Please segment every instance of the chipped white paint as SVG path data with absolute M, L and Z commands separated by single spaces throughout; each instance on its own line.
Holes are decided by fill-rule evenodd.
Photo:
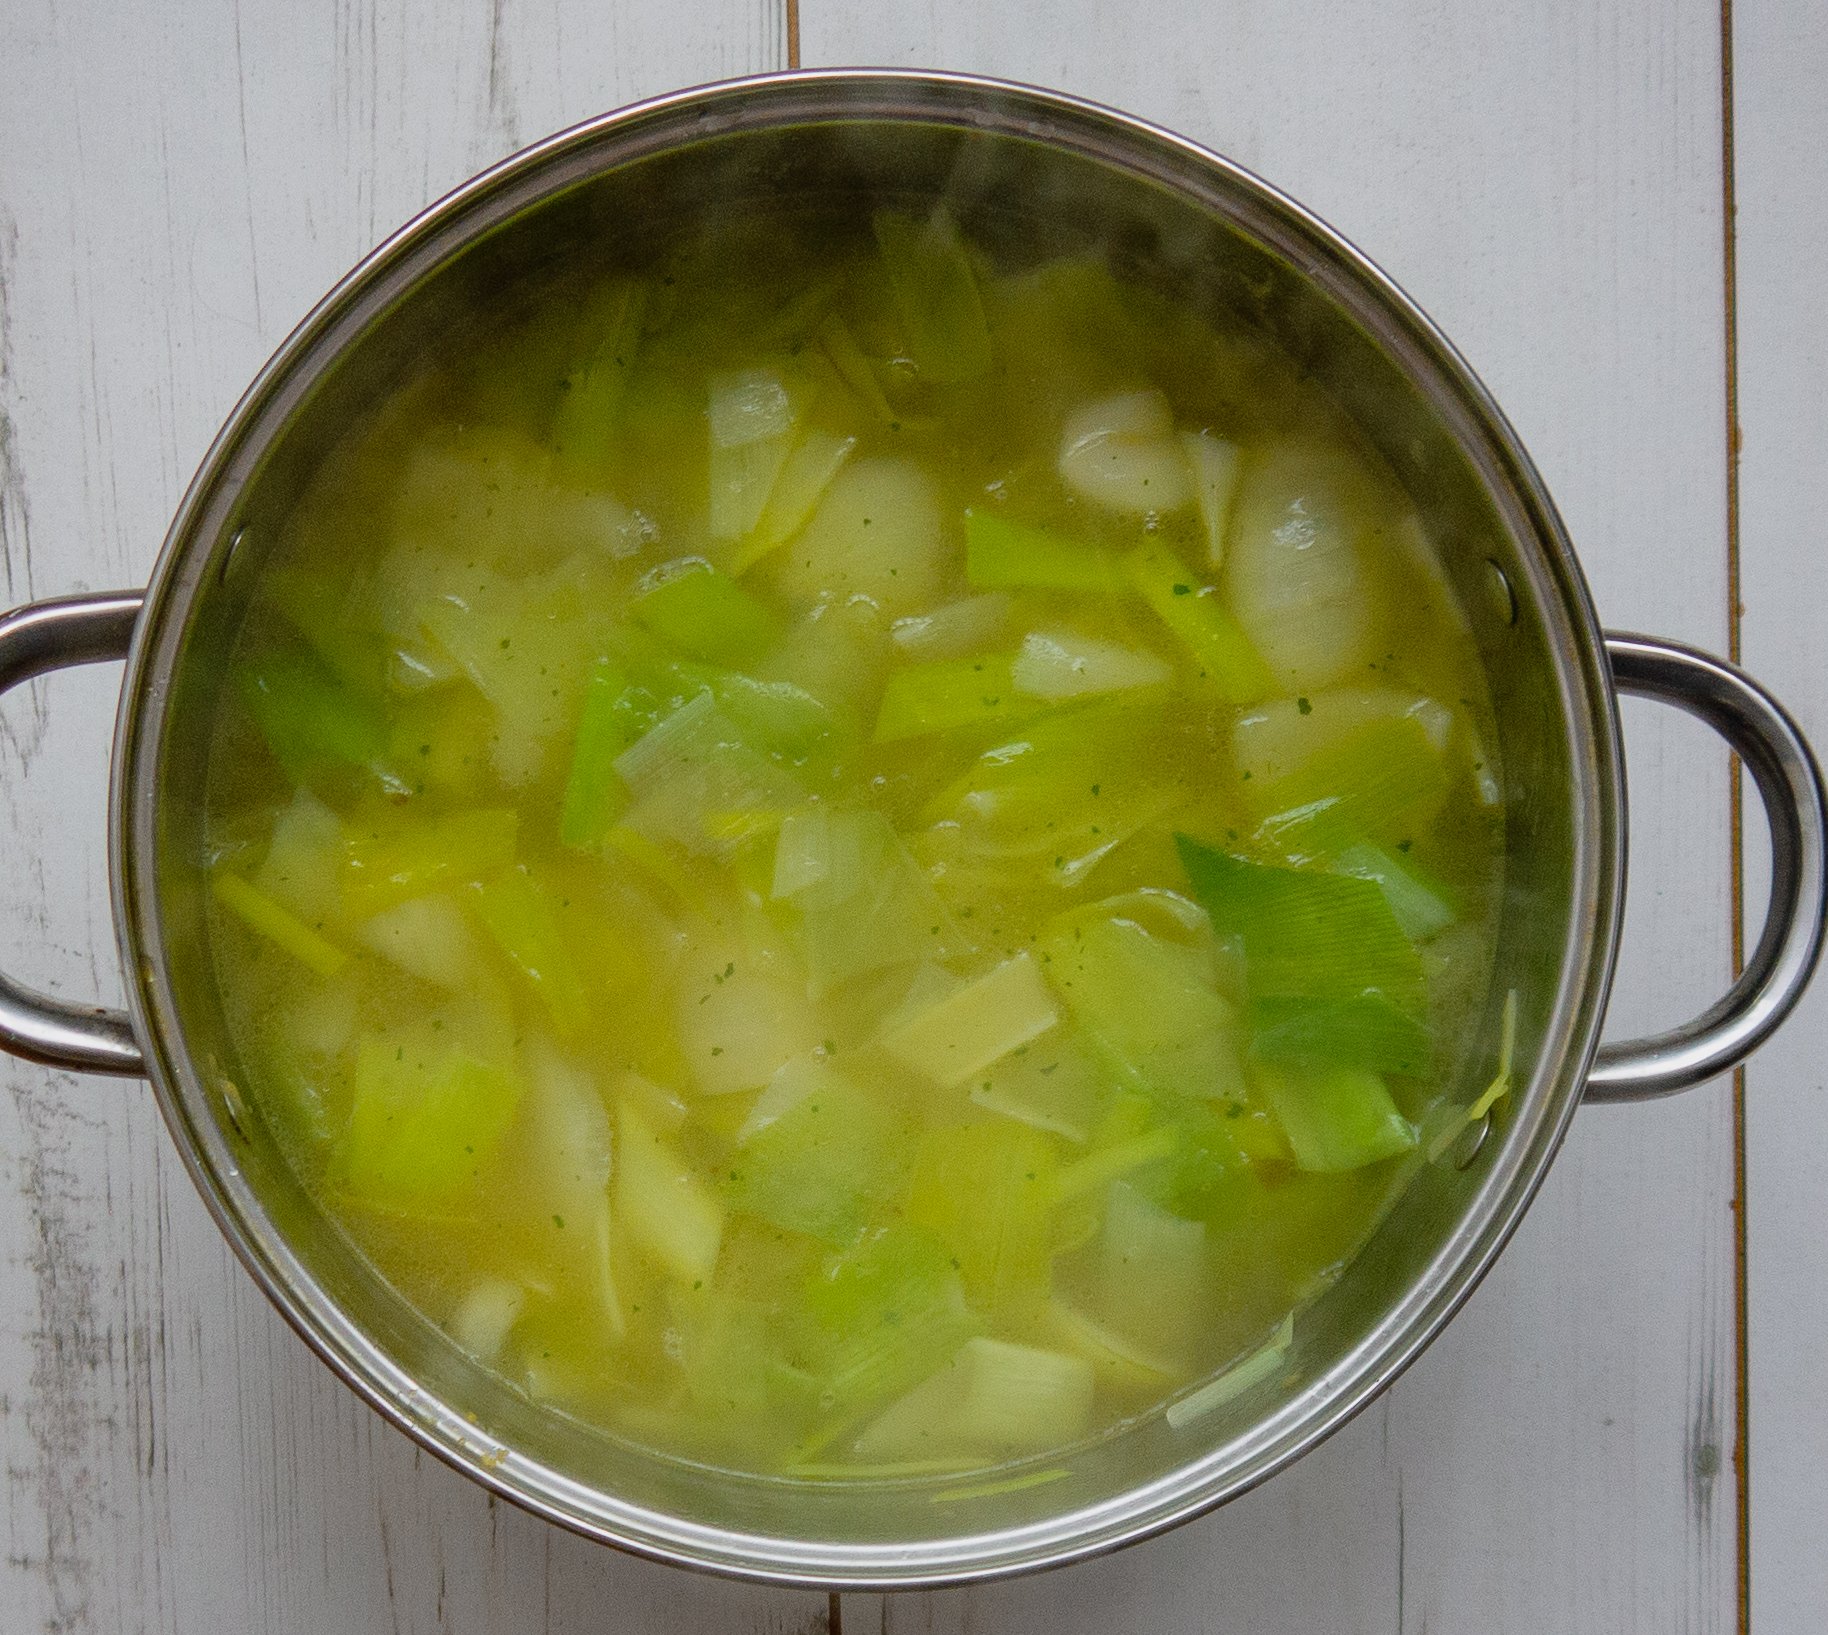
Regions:
M 1822 639 L 1822 608 L 1828 605 L 1828 320 L 1821 298 L 1821 269 L 1828 257 L 1828 190 L 1821 163 L 1828 138 L 1828 10 L 1771 0 L 1734 0 L 1738 200 L 1738 297 L 1743 645 L 1744 661 L 1782 693 L 1820 749 L 1828 742 L 1828 663 Z M 1828 1191 L 1828 994 L 1819 985 L 1781 1037 L 1748 1068 L 1750 1438 L 1753 1629 L 1760 1632 L 1819 1629 L 1828 1605 L 1828 1554 L 1820 1530 L 1828 1508 L 1828 1420 L 1820 1362 L 1828 1350 Z
M 1216 146 L 1309 203 L 1383 264 L 1444 324 L 1513 416 L 1563 508 L 1609 623 L 1726 644 L 1720 67 L 1716 0 L 1545 0 L 1539 4 L 1283 5 L 1272 0 L 1172 1 L 1122 10 L 1090 0 L 915 0 L 892 7 L 806 0 L 801 21 L 805 62 L 920 62 L 1056 84 L 1152 117 Z M 1734 1344 L 1730 1104 L 1724 1083 L 1655 1107 L 1586 1111 L 1514 1245 L 1450 1331 L 1385 1400 L 1302 1464 L 1218 1515 L 1113 1559 L 1024 1584 L 845 1608 L 849 1624 L 894 1631 L 1338 1635 L 1367 1629 L 1528 1634 L 1724 1631 L 1735 1627 Z M 1699 729 L 1636 707 L 1627 711 L 1634 837 L 1626 960 L 1613 1010 L 1616 1032 L 1672 1022 L 1716 992 L 1728 967 L 1729 864 L 1725 758 Z

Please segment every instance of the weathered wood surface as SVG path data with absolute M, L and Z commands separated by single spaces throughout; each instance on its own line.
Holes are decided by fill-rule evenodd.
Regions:
M 649 92 L 784 64 L 783 14 L 775 3 L 416 4 L 71 6 L 24 0 L 0 11 L 0 314 L 0 444 L 5 600 L 143 580 L 188 475 L 247 381 L 308 305 L 379 237 L 476 169 L 556 127 Z M 272 1313 L 219 1240 L 139 1085 L 56 1075 L 0 1057 L 0 1436 L 6 1472 L 0 1629 L 63 1631 L 672 1631 L 824 1629 L 828 1598 L 753 1590 L 639 1563 L 531 1521 L 420 1454 L 341 1388 Z M 0 959 L 71 994 L 115 992 L 103 851 L 103 774 L 115 678 L 101 673 L 59 679 L 7 704 L 0 760 Z
M 1609 623 L 1727 644 L 1720 12 L 1699 0 L 1308 7 L 1167 0 L 1122 14 L 1080 0 L 878 5 L 803 0 L 803 60 L 961 66 L 1053 83 L 1137 110 L 1210 142 L 1297 194 L 1384 263 L 1446 326 L 1509 409 L 1562 504 Z M 568 120 L 664 87 L 784 63 L 786 13 L 763 0 L 338 4 L 74 8 L 21 0 L 0 21 L 0 529 L 7 600 L 142 579 L 182 485 L 242 385 L 308 303 L 374 240 L 466 173 Z M 5 1630 L 799 1630 L 825 1623 L 826 1599 L 732 1588 L 619 1558 L 520 1517 L 415 1452 L 338 1387 L 267 1309 L 215 1236 L 142 1092 L 0 1062 L 0 1440 L 6 1464 Z M 1643 1110 L 1586 1112 L 1514 1246 L 1450 1332 L 1386 1399 L 1309 1460 L 1226 1512 L 1116 1558 L 1032 1582 L 950 1595 L 845 1599 L 852 1629 L 1470 1632 L 1731 1630 L 1738 1602 L 1731 1109 L 1726 1085 Z M 1809 611 L 1823 571 L 1808 543 L 1820 488 L 1824 331 L 1813 279 L 1828 223 L 1793 211 L 1798 153 L 1821 152 L 1822 43 L 1774 0 L 1740 0 L 1741 154 L 1747 656 L 1828 723 Z M 1820 1229 L 1822 1004 L 1752 1072 L 1754 1593 L 1763 1630 L 1803 1629 L 1822 1604 L 1820 1391 Z M 74 994 L 113 989 L 101 821 L 110 676 L 94 673 L 14 697 L 0 719 L 0 959 Z M 1635 1032 L 1696 1009 L 1726 977 L 1730 888 L 1725 760 L 1702 734 L 1657 712 L 1630 710 L 1634 888 L 1615 1022 Z
M 1822 270 L 1828 259 L 1828 9 L 1765 0 L 1738 0 L 1733 9 L 1736 100 L 1738 391 L 1741 430 L 1740 495 L 1744 662 L 1785 698 L 1820 751 L 1828 741 L 1828 652 L 1821 611 L 1828 606 L 1828 317 L 1824 310 Z M 1751 1602 L 1752 1628 L 1760 1633 L 1819 1629 L 1828 1618 L 1828 1551 L 1821 1528 L 1828 1511 L 1828 1402 L 1821 1383 L 1828 1348 L 1828 991 L 1820 984 L 1781 1036 L 1747 1068 Z M 1756 934 L 1763 889 L 1748 872 L 1749 936 Z M 1749 845 L 1763 830 L 1755 811 L 1746 816 Z
M 810 5 L 802 22 L 805 61 L 933 62 L 1052 83 L 1137 111 L 1210 143 L 1302 198 L 1378 260 L 1446 327 L 1505 405 L 1558 497 L 1607 622 L 1723 647 L 1727 642 L 1720 10 L 1706 0 L 1579 0 L 1444 8 L 1418 0 L 1386 6 L 1164 5 L 1123 19 L 1090 0 L 1002 5 L 939 0 L 891 9 Z M 1335 1632 L 1377 1629 L 1488 1632 L 1727 1630 L 1736 1625 L 1735 1350 L 1731 1090 L 1724 1082 L 1667 1104 L 1585 1112 L 1512 1248 L 1448 1333 L 1386 1399 L 1314 1456 L 1226 1511 L 1116 1559 L 1031 1582 L 884 1607 L 888 1630 Z M 1725 758 L 1702 732 L 1659 711 L 1629 709 L 1633 886 L 1613 1032 L 1642 1031 L 1692 1011 L 1728 973 L 1730 883 Z

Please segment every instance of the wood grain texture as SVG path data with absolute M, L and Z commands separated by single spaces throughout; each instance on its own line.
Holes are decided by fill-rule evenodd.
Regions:
M 469 173 L 549 130 L 640 95 L 782 63 L 782 14 L 776 0 L 424 3 L 69 5 L 20 0 L 0 20 L 0 589 L 6 601 L 143 580 L 184 483 L 247 380 L 310 303 L 377 238 Z M 347 1393 L 278 1320 L 225 1249 L 177 1161 L 143 1086 L 57 1075 L 0 1057 L 0 1452 L 6 1471 L 0 1629 L 16 1632 L 709 1631 L 803 1632 L 826 1628 L 827 1598 L 756 1591 L 639 1563 L 529 1520 L 423 1456 Z M 105 762 L 117 677 L 104 671 L 68 676 L 9 698 L 0 721 L 0 960 L 69 994 L 117 995 L 104 863 Z
M 959 67 L 1052 84 L 1136 111 L 1211 143 L 1315 208 L 1395 274 L 1456 339 L 1511 414 L 1558 496 L 1607 622 L 1725 647 L 1720 14 L 1708 0 L 1577 0 L 1457 7 L 1416 0 L 1375 7 L 1172 0 L 1126 11 L 1084 0 L 983 5 L 944 0 L 882 8 L 803 0 L 803 60 Z M 1736 1596 L 1732 1445 L 1734 1342 L 1730 1106 L 1724 1083 L 1662 1105 L 1585 1112 L 1512 1248 L 1448 1333 L 1387 1398 L 1315 1455 L 1222 1513 L 1109 1560 L 1034 1581 L 958 1594 L 845 1603 L 851 1630 L 1263 1632 L 1647 1632 L 1732 1629 Z M 1633 887 L 1612 1032 L 1642 1032 L 1700 1007 L 1724 984 L 1729 960 L 1726 759 L 1701 731 L 1661 712 L 1629 708 Z
M 1390 268 L 1460 342 L 1518 423 L 1565 509 L 1607 620 L 1723 646 L 1718 14 L 1695 0 L 1364 8 L 1166 0 L 1123 16 L 1084 0 L 979 5 L 803 0 L 805 62 L 892 61 L 979 68 L 1064 85 L 1149 114 L 1229 151 L 1310 203 Z M 350 261 L 423 202 L 528 138 L 631 96 L 782 61 L 784 12 L 765 0 L 282 4 L 78 7 L 15 0 L 0 31 L 0 567 L 8 600 L 142 578 L 183 483 L 236 394 L 289 326 Z M 497 1506 L 381 1425 L 304 1353 L 229 1259 L 140 1092 L 0 1062 L 0 1438 L 6 1466 L 5 1630 L 819 1629 L 826 1600 L 749 1592 L 623 1560 Z M 1716 1088 L 1662 1106 L 1586 1114 L 1512 1250 L 1451 1331 L 1389 1397 L 1301 1466 L 1221 1515 L 1086 1569 L 968 1595 L 846 1600 L 850 1630 L 1265 1631 L 1708 1631 L 1732 1627 L 1732 1304 L 1727 1102 Z M 1800 1031 L 1754 1069 L 1754 1468 L 1788 1481 L 1756 1515 L 1760 1628 L 1789 1631 L 1822 1605 L 1820 1452 L 1793 1428 L 1813 1403 L 1821 1261 L 1793 1248 L 1783 1275 L 1761 1285 L 1767 1241 L 1809 1242 L 1822 1070 Z M 101 832 L 109 676 L 83 674 L 9 700 L 0 731 L 0 958 L 74 994 L 113 986 Z M 1696 1008 L 1726 973 L 1725 769 L 1699 732 L 1631 710 L 1635 889 L 1615 1019 L 1635 1031 Z M 1828 715 L 1799 575 L 1817 559 L 1759 554 L 1759 524 L 1798 540 L 1813 517 L 1787 463 L 1823 420 L 1821 376 L 1753 335 L 1756 246 L 1741 251 L 1747 407 L 1747 658 Z M 1822 237 L 1786 237 L 1793 147 L 1823 72 L 1784 35 L 1784 11 L 1744 1 L 1777 95 L 1762 149 L 1741 106 L 1741 193 L 1751 234 L 1754 163 L 1768 169 L 1766 276 L 1800 318 Z M 1771 482 L 1755 481 L 1757 369 L 1765 356 L 1786 384 L 1765 398 Z
M 1785 698 L 1820 751 L 1828 737 L 1828 665 L 1821 634 L 1821 611 L 1828 599 L 1828 321 L 1823 311 L 1821 270 L 1828 257 L 1828 12 L 1768 0 L 1736 0 L 1733 7 L 1738 209 L 1738 304 L 1743 662 Z M 1821 1358 L 1828 1353 L 1828 1243 L 1822 1178 L 1828 1167 L 1828 996 L 1819 980 L 1815 992 L 1747 1072 L 1747 1101 L 1752 1627 L 1757 1632 L 1819 1629 L 1828 1610 L 1828 1553 L 1820 1532 L 1828 1507 L 1828 1417 L 1821 1384 Z M 1762 903 L 1763 885 L 1748 877 L 1747 902 Z

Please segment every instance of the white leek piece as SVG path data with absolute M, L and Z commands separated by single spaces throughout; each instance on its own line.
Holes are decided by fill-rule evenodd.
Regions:
M 893 1058 L 942 1087 L 957 1086 L 1019 1047 L 1039 1037 L 1058 1022 L 1058 1011 L 1034 960 L 1023 952 L 922 1010 L 891 1025 L 880 1042 Z
M 709 1279 L 715 1267 L 723 1229 L 723 1207 L 679 1153 L 655 1131 L 633 1099 L 625 1098 L 620 1105 L 617 1127 L 619 1141 L 614 1181 L 615 1214 L 620 1224 L 658 1267 L 686 1282 Z
M 924 659 L 955 657 L 987 649 L 997 644 L 1009 615 L 1010 597 L 998 591 L 946 603 L 929 611 L 895 620 L 891 634 L 896 647 L 909 656 Z
M 1214 572 L 1223 565 L 1227 535 L 1240 467 L 1239 447 L 1207 431 L 1182 433 L 1181 444 L 1191 475 L 1194 495 L 1207 542 L 1207 563 Z
M 681 984 L 676 1013 L 680 1050 L 701 1094 L 712 1096 L 739 1093 L 760 1088 L 789 1060 L 816 1043 L 817 1028 L 806 1001 L 803 982 L 794 983 L 754 970 L 736 967 L 734 962 L 703 980 Z
M 458 992 L 470 987 L 478 968 L 479 948 L 466 916 L 456 899 L 446 894 L 432 894 L 404 901 L 369 918 L 356 933 L 360 941 L 407 972 L 434 985 Z
M 1170 665 L 1154 653 L 1085 637 L 1069 631 L 1036 631 L 1027 635 L 1011 669 L 1015 691 L 1028 696 L 1051 700 L 1106 694 L 1161 684 L 1170 678 Z
M 1249 461 L 1239 485 L 1229 532 L 1221 592 L 1250 641 L 1278 681 L 1292 691 L 1307 692 L 1364 672 L 1365 663 L 1382 654 L 1374 649 L 1380 623 L 1375 584 L 1364 559 L 1364 541 L 1378 531 L 1382 518 L 1376 495 L 1362 475 L 1330 454 L 1291 444 Z
M 778 473 L 753 533 L 735 550 L 730 563 L 731 572 L 738 576 L 791 539 L 807 522 L 824 493 L 856 445 L 856 437 L 844 437 L 812 427 L 800 437 Z
M 462 1349 L 482 1362 L 492 1362 L 497 1358 L 524 1304 L 525 1290 L 520 1284 L 500 1278 L 485 1278 L 470 1287 L 446 1324 L 448 1332 Z
M 1088 1424 L 1095 1382 L 1092 1365 L 1082 1357 L 980 1336 L 969 1339 L 952 1360 L 888 1409 L 859 1436 L 853 1449 L 860 1458 L 875 1459 L 970 1452 L 1005 1455 L 1060 1446 L 1077 1438 Z
M 1106 1098 L 1104 1076 L 1087 1051 L 1073 1038 L 1055 1035 L 1011 1051 L 971 1082 L 968 1095 L 976 1105 L 1039 1130 L 1057 1134 L 1081 1143 L 1087 1140 Z
M 793 400 L 777 374 L 756 368 L 717 376 L 711 381 L 708 412 L 710 431 L 710 531 L 716 539 L 737 539 L 755 530 L 792 447 L 797 421 Z
M 1292 1312 L 1287 1315 L 1270 1341 L 1217 1375 L 1209 1382 L 1169 1405 L 1164 1416 L 1170 1427 L 1178 1429 L 1211 1412 L 1273 1376 L 1285 1363 L 1293 1341 L 1294 1320 Z
M 806 606 L 864 596 L 891 619 L 931 604 L 943 589 L 949 562 L 957 553 L 956 528 L 933 477 L 917 462 L 897 455 L 849 459 L 831 481 L 802 530 L 774 559 L 777 581 L 787 596 Z
M 616 757 L 615 768 L 631 792 L 633 803 L 625 821 L 627 826 L 652 839 L 669 839 L 693 851 L 715 853 L 729 850 L 747 832 L 730 820 L 759 814 L 775 816 L 804 804 L 804 792 L 791 776 L 746 742 L 708 692 L 696 695 Z
M 1061 478 L 1073 493 L 1107 510 L 1137 516 L 1174 511 L 1186 505 L 1193 494 L 1185 458 L 1175 439 L 1172 414 L 1165 396 L 1157 389 L 1119 394 L 1089 402 L 1069 416 L 1064 427 L 1057 464 Z

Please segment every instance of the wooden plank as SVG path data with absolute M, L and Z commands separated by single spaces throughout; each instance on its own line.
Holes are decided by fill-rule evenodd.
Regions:
M 1719 14 L 1709 0 L 1575 0 L 1444 8 L 1421 0 L 1371 7 L 1168 1 L 1119 19 L 1092 0 L 1021 0 L 994 7 L 949 0 L 885 9 L 806 0 L 801 21 L 804 61 L 952 66 L 1048 83 L 1123 106 L 1210 142 L 1311 204 L 1397 275 L 1459 342 L 1512 415 L 1558 496 L 1609 622 L 1725 646 Z M 1668 1104 L 1585 1113 L 1517 1240 L 1451 1330 L 1387 1399 L 1303 1464 L 1218 1515 L 1102 1563 L 970 1594 L 845 1601 L 849 1625 L 903 1631 L 1304 1630 L 1652 1631 L 1731 1628 L 1737 1599 L 1732 1451 L 1735 1345 L 1729 1091 L 1717 1084 Z M 1722 986 L 1728 966 L 1729 874 L 1725 759 L 1698 728 L 1629 708 L 1633 886 L 1614 1030 L 1643 1031 L 1694 1011 Z
M 1732 9 L 1737 203 L 1740 507 L 1744 663 L 1784 697 L 1820 750 L 1828 738 L 1828 670 L 1824 670 L 1820 612 L 1828 600 L 1828 321 L 1822 310 L 1820 269 L 1828 255 L 1828 195 L 1820 184 L 1819 157 L 1828 147 L 1828 13 L 1762 0 L 1738 0 Z M 1828 1418 L 1822 1410 L 1820 1359 L 1828 1350 L 1828 1214 L 1821 1177 L 1828 1171 L 1828 992 L 1818 989 L 1747 1071 L 1746 1110 L 1748 1180 L 1752 1626 L 1761 1632 L 1818 1627 L 1828 1600 L 1828 1558 L 1819 1531 L 1828 1503 Z M 1755 866 L 1748 874 L 1749 935 L 1757 934 L 1764 872 Z M 1756 811 L 1747 816 L 1749 840 L 1763 839 Z
M 511 0 L 464 8 L 427 0 L 349 0 L 332 8 L 262 0 L 155 7 L 23 0 L 0 15 L 0 361 L 0 547 L 5 601 L 143 580 L 187 476 L 249 377 L 310 302 L 380 235 L 473 170 L 564 123 L 676 84 L 780 65 L 785 37 L 779 0 L 729 0 L 683 8 L 655 0 Z M 421 1455 L 347 1394 L 274 1316 L 218 1239 L 141 1086 L 60 1076 L 0 1057 L 0 1454 L 6 1470 L 0 1624 L 10 1630 L 679 1630 L 823 1630 L 827 1598 L 750 1590 L 639 1563 L 532 1522 Z M 0 946 L 6 965 L 69 994 L 117 994 L 103 857 L 104 772 L 116 677 L 98 671 L 13 696 L 0 719 Z

